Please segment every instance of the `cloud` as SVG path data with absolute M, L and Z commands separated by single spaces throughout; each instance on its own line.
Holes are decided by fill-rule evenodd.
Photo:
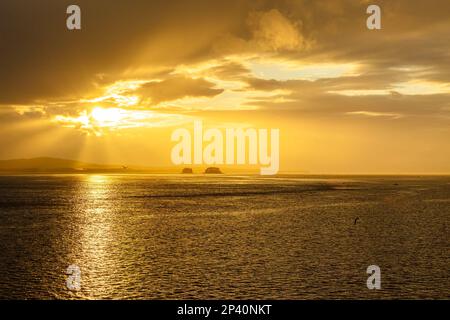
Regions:
M 45 112 L 43 108 L 39 106 L 2 106 L 0 109 L 0 123 L 3 125 L 9 125 L 15 123 L 19 123 L 25 121 L 33 120 L 37 120 L 45 118 L 46 116 Z
M 276 51 L 281 50 L 294 50 L 301 49 L 304 41 L 302 36 L 299 31 L 301 25 L 300 21 L 292 22 L 278 11 L 279 10 L 273 9 L 266 12 L 256 12 L 250 13 L 247 22 L 252 33 L 252 42 L 257 46 L 264 50 L 272 50 Z
M 448 118 L 448 85 L 450 73 L 448 1 L 436 0 L 433 4 L 407 1 L 379 1 L 382 11 L 382 30 L 373 33 L 365 27 L 367 1 L 269 1 L 234 0 L 226 1 L 136 1 L 131 5 L 126 1 L 77 1 L 82 11 L 82 31 L 76 32 L 65 30 L 65 8 L 71 1 L 41 1 L 8 0 L 0 2 L 0 36 L 2 43 L 0 54 L 0 104 L 38 106 L 50 117 L 58 115 L 76 117 L 83 111 L 90 113 L 95 106 L 139 110 L 162 107 L 192 111 L 213 110 L 294 110 L 319 114 L 343 114 L 360 111 L 401 114 L 406 116 L 426 116 Z M 136 82 L 136 87 L 125 87 Z
M 77 2 L 82 11 L 82 31 L 70 32 L 65 27 L 65 10 L 70 1 L 42 1 L 6 0 L 0 2 L 0 37 L 3 41 L 0 56 L 0 104 L 34 104 L 39 101 L 78 99 L 99 93 L 99 89 L 106 81 L 110 84 L 138 73 L 140 79 L 149 79 L 161 70 L 174 69 L 181 64 L 189 65 L 233 55 L 270 55 L 300 63 L 364 63 L 373 69 L 378 70 L 411 65 L 422 68 L 422 76 L 425 80 L 447 82 L 450 78 L 448 47 L 449 22 L 447 14 L 450 4 L 447 0 L 435 0 L 433 4 L 407 1 L 378 1 L 383 11 L 381 32 L 369 32 L 365 26 L 367 2 L 347 1 L 254 1 L 250 0 L 210 1 L 135 1 L 131 6 L 127 1 L 81 0 Z
M 399 114 L 383 112 L 379 112 L 363 111 L 353 111 L 351 112 L 347 112 L 348 115 L 364 116 L 371 117 L 385 117 L 394 119 L 398 119 L 404 116 L 400 114 Z
M 7 0 L 0 2 L 0 38 L 2 42 L 0 53 L 0 104 L 17 103 L 33 103 L 38 100 L 72 99 L 96 93 L 101 77 L 109 79 L 110 83 L 120 80 L 131 70 L 147 70 L 147 77 L 160 68 L 172 68 L 181 63 L 197 62 L 211 55 L 211 49 L 215 40 L 226 31 L 234 28 L 242 22 L 238 18 L 241 11 L 248 12 L 254 6 L 251 1 L 230 1 L 224 2 L 198 1 L 192 2 L 181 0 L 167 1 L 134 1 L 132 5 L 127 1 L 116 1 L 100 0 L 94 1 L 80 0 L 76 2 L 81 7 L 82 21 L 82 31 L 68 31 L 65 26 L 66 7 L 73 2 L 66 0 L 59 1 L 45 0 L 39 1 Z
M 175 100 L 186 97 L 213 97 L 223 92 L 223 89 L 217 89 L 214 84 L 201 78 L 195 79 L 182 76 L 174 76 L 160 81 L 152 81 L 144 84 L 135 92 L 145 98 L 149 98 L 151 104 L 157 104 L 161 102 Z
M 301 31 L 302 24 L 301 20 L 295 19 L 291 19 L 277 9 L 273 8 L 268 10 L 262 11 L 256 10 L 247 12 L 246 18 L 241 24 L 241 28 L 235 32 L 229 31 L 220 36 L 214 44 L 213 49 L 214 54 L 218 56 L 223 55 L 237 54 L 274 53 L 292 52 L 298 50 L 302 50 L 307 47 L 308 43 Z

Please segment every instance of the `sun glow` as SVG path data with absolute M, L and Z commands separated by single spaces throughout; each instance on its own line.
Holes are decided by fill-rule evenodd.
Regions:
M 117 108 L 110 108 L 106 109 L 97 107 L 92 110 L 91 115 L 92 119 L 96 122 L 98 126 L 103 127 L 108 127 L 121 125 L 120 124 L 122 120 L 127 117 L 125 110 Z
M 161 127 L 178 125 L 191 120 L 191 117 L 178 114 L 162 113 L 153 111 L 133 110 L 129 110 L 118 108 L 110 108 L 96 107 L 89 113 L 85 110 L 80 112 L 79 116 L 75 117 L 62 115 L 58 115 L 53 118 L 53 122 L 57 123 L 63 127 L 79 129 L 89 134 L 93 133 L 97 136 L 101 136 L 106 132 L 120 129 L 146 127 Z
M 131 95 L 131 93 L 140 88 L 144 83 L 149 82 L 145 80 L 134 80 L 132 81 L 119 81 L 105 88 L 104 94 L 102 96 L 90 99 L 81 99 L 80 102 L 85 103 L 99 103 L 110 102 L 120 107 L 128 107 L 133 106 L 138 104 L 140 100 L 140 97 L 136 95 Z

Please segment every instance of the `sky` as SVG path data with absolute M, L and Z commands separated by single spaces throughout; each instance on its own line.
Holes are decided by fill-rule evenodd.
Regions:
M 91 162 L 151 166 L 170 166 L 171 132 L 180 127 L 192 128 L 193 120 L 202 120 L 205 127 L 224 128 L 232 127 L 280 129 L 280 171 L 323 173 L 450 173 L 450 2 L 446 0 L 412 1 L 401 0 L 393 1 L 232 0 L 222 1 L 128 1 L 2 0 L 0 4 L 0 159 L 50 156 Z M 81 9 L 81 30 L 67 30 L 66 25 L 66 7 L 76 3 Z M 381 7 L 381 30 L 368 30 L 366 9 L 371 3 Z

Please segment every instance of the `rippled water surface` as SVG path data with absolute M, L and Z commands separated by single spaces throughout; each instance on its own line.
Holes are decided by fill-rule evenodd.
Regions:
M 449 298 L 450 281 L 449 234 L 450 210 L 450 177 L 372 177 L 308 178 L 297 176 L 270 178 L 242 176 L 111 175 L 56 175 L 52 176 L 0 176 L 0 298 L 116 298 L 120 299 L 253 298 L 291 299 L 342 298 Z M 368 290 L 366 286 L 366 267 L 373 264 L 380 265 L 382 274 L 382 290 Z M 66 287 L 66 269 L 73 263 L 81 268 L 81 292 L 71 292 Z

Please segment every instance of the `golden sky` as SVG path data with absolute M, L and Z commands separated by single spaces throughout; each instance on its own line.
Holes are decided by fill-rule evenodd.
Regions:
M 280 170 L 316 173 L 450 173 L 450 4 L 449 0 L 411 1 L 326 1 L 296 0 L 274 1 L 255 0 L 223 1 L 105 1 L 4 0 L 0 2 L 0 159 L 48 156 L 99 162 L 162 166 L 170 166 L 171 132 L 181 126 L 190 127 L 193 120 L 201 120 L 209 127 L 280 128 Z M 65 24 L 67 6 L 75 3 L 81 7 L 82 30 L 68 31 Z M 382 30 L 366 29 L 366 9 L 369 4 L 378 4 L 382 10 Z

